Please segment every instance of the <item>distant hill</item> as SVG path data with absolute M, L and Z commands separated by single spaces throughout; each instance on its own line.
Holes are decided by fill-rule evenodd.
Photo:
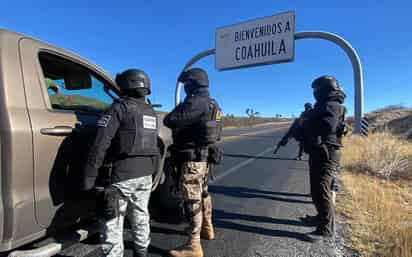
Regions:
M 261 117 L 257 117 L 259 116 L 253 117 L 242 117 L 231 115 L 227 115 L 222 117 L 222 122 L 224 127 L 245 127 L 252 126 L 260 124 L 275 122 L 289 121 L 292 119 L 285 118 L 281 118 Z
M 369 121 L 370 131 L 375 132 L 377 131 L 388 130 L 397 135 L 404 136 L 412 140 L 412 108 L 409 108 L 397 105 L 389 106 L 371 112 L 365 115 Z

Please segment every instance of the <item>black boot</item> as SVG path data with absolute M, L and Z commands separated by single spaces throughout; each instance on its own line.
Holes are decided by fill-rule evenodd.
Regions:
M 319 217 L 318 215 L 314 216 L 306 215 L 305 217 L 301 217 L 300 219 L 305 225 L 312 226 L 318 226 L 320 221 Z
M 314 243 L 323 240 L 330 240 L 334 238 L 334 233 L 332 233 L 324 229 L 318 227 L 315 231 L 305 234 L 305 239 L 310 242 Z
M 146 257 L 148 256 L 148 252 L 147 249 L 144 249 L 140 250 L 134 250 L 134 254 L 133 257 Z

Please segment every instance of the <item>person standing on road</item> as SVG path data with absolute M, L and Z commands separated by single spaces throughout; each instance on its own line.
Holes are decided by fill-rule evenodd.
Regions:
M 151 105 L 146 102 L 146 96 L 150 94 L 150 80 L 144 71 L 136 69 L 129 69 L 116 76 L 116 83 L 121 88 L 122 98 L 114 102 L 97 123 L 97 134 L 88 156 L 83 184 L 84 189 L 92 189 L 95 185 L 96 177 L 108 151 L 107 158 L 112 162 L 111 185 L 107 187 L 99 194 L 98 207 L 100 217 L 104 219 L 103 251 L 107 257 L 120 257 L 124 255 L 123 234 L 123 228 L 124 218 L 127 217 L 130 224 L 134 245 L 134 257 L 146 257 L 150 239 L 150 222 L 148 206 L 152 185 L 152 175 L 155 169 L 155 159 L 158 155 L 157 140 L 158 133 L 157 116 Z
M 338 82 L 333 76 L 323 76 L 314 80 L 312 84 L 313 91 L 316 102 L 314 108 L 308 116 L 303 125 L 304 129 L 304 142 L 305 152 L 309 153 L 310 182 L 312 198 L 318 214 L 316 223 L 317 227 L 316 230 L 308 234 L 309 239 L 315 241 L 322 238 L 333 237 L 335 228 L 335 214 L 332 192 L 333 182 L 335 178 L 335 174 L 339 166 L 340 158 L 340 149 L 342 145 L 341 139 L 345 131 L 344 116 L 345 109 L 343 103 L 346 96 Z
M 182 73 L 179 77 L 178 81 L 184 84 L 184 88 L 186 95 L 185 100 L 174 108 L 164 119 L 164 124 L 168 127 L 172 129 L 173 140 L 174 144 L 172 153 L 173 159 L 177 160 L 180 173 L 179 183 L 184 203 L 186 215 L 189 221 L 188 235 L 189 237 L 187 243 L 175 249 L 169 251 L 169 255 L 173 257 L 203 257 L 203 252 L 200 241 L 201 237 L 208 240 L 212 240 L 215 238 L 212 220 L 212 204 L 211 197 L 208 191 L 209 154 L 213 144 L 220 140 L 221 132 L 221 111 L 216 101 L 210 98 L 209 93 L 209 80 L 206 72 L 199 68 L 193 68 Z
M 303 150 L 303 131 L 301 128 L 305 119 L 306 119 L 309 113 L 312 109 L 312 104 L 310 103 L 305 103 L 304 107 L 305 109 L 301 114 L 299 118 L 294 120 L 294 121 L 291 126 L 287 132 L 280 141 L 278 146 L 286 146 L 290 138 L 293 138 L 298 142 L 299 146 L 298 154 L 296 158 L 296 160 L 302 160 Z

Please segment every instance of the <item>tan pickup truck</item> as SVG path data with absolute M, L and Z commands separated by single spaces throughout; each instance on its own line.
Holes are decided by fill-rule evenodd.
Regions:
M 84 58 L 70 52 L 29 37 L 5 30 L 0 30 L 0 152 L 1 159 L 0 176 L 1 197 L 0 202 L 0 253 L 9 251 L 77 224 L 83 224 L 94 212 L 94 199 L 79 194 L 78 185 L 89 144 L 92 137 L 96 121 L 103 110 L 109 106 L 118 95 L 118 89 L 111 77 L 100 68 Z M 161 126 L 159 136 L 159 147 L 162 154 L 158 161 L 157 172 L 154 176 L 156 184 L 161 179 L 167 148 L 171 143 L 170 131 Z M 9 256 L 52 256 L 62 245 L 50 244 L 34 250 L 29 255 L 22 250 Z

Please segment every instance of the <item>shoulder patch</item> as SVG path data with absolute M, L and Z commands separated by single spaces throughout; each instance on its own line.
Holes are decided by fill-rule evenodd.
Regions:
M 107 127 L 111 119 L 111 115 L 102 115 L 98 121 L 97 122 L 97 126 L 100 127 Z

